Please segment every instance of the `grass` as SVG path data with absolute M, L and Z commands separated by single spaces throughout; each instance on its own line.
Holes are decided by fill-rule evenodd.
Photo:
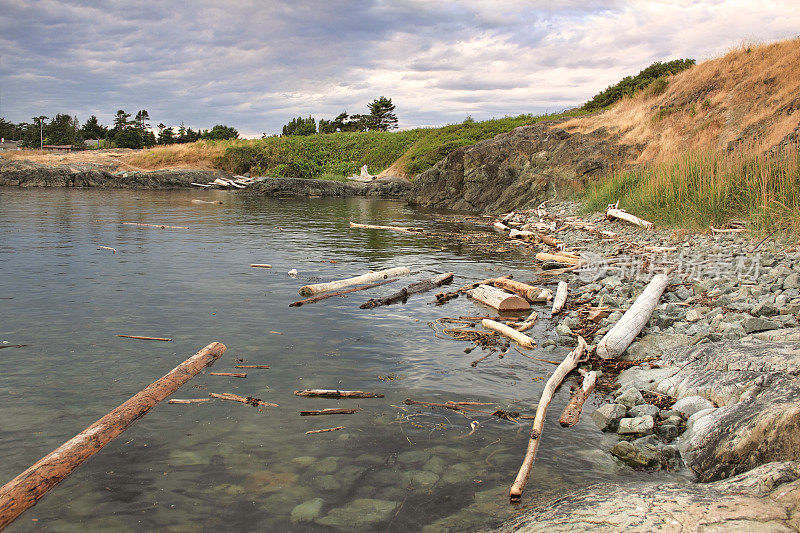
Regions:
M 133 167 L 146 170 L 177 168 L 214 169 L 214 161 L 223 155 L 228 148 L 249 142 L 247 141 L 214 141 L 204 140 L 191 143 L 155 147 L 147 150 L 139 151 L 127 158 L 127 163 Z
M 800 149 L 793 147 L 777 157 L 741 152 L 725 154 L 709 150 L 688 153 L 669 161 L 628 171 L 615 173 L 588 185 L 584 198 L 588 211 L 604 210 L 606 206 L 619 200 L 621 207 L 639 216 L 665 225 L 704 228 L 722 225 L 733 219 L 748 220 L 755 232 L 762 232 L 778 228 L 794 231 L 800 230 Z

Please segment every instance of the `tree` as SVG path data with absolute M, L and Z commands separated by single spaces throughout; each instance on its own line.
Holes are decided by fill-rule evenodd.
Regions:
M 84 139 L 96 139 L 100 140 L 106 138 L 108 132 L 108 128 L 100 124 L 96 116 L 92 115 L 85 123 L 81 130 Z
M 311 135 L 316 133 L 316 120 L 310 116 L 306 119 L 299 117 L 291 120 L 287 125 L 283 126 L 283 135 L 297 135 L 301 136 L 306 135 Z
M 121 109 L 117 111 L 114 120 L 114 129 L 117 131 L 127 128 L 130 124 L 129 119 L 131 115 Z
M 78 129 L 77 118 L 74 119 L 67 114 L 57 114 L 45 128 L 45 144 L 60 145 L 74 145 L 78 143 L 77 135 Z
M 139 110 L 135 117 L 135 124 L 138 129 L 143 132 L 151 126 L 147 121 L 150 119 L 149 114 L 147 110 Z
M 370 112 L 367 125 L 369 129 L 374 130 L 386 131 L 397 128 L 398 121 L 397 117 L 394 113 L 395 108 L 391 99 L 382 96 L 368 105 Z
M 172 144 L 176 142 L 175 134 L 172 127 L 168 128 L 162 124 L 159 124 L 159 129 L 158 144 L 165 145 Z
M 143 148 L 144 144 L 144 140 L 141 131 L 137 128 L 131 127 L 127 127 L 117 131 L 114 137 L 114 141 L 117 147 L 139 149 Z
M 237 130 L 232 127 L 221 125 L 215 125 L 211 130 L 205 131 L 200 135 L 201 139 L 220 140 L 236 139 L 239 135 Z

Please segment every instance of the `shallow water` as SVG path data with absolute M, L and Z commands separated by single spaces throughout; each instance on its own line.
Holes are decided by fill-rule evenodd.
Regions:
M 348 221 L 446 228 L 431 215 L 394 202 L 359 199 L 269 199 L 223 192 L 35 189 L 0 189 L 0 341 L 29 347 L 0 349 L 0 483 L 4 483 L 208 343 L 222 341 L 229 348 L 211 371 L 234 371 L 237 363 L 271 365 L 269 370 L 247 370 L 247 380 L 199 374 L 172 397 L 203 398 L 210 392 L 232 392 L 281 405 L 262 409 L 220 400 L 194 405 L 159 404 L 16 521 L 9 531 L 148 530 L 417 531 L 432 523 L 441 530 L 466 531 L 495 524 L 520 510 L 508 505 L 506 494 L 525 452 L 527 426 L 492 418 L 401 405 L 405 398 L 429 401 L 492 401 L 506 409 L 530 413 L 553 366 L 510 352 L 503 360 L 493 356 L 474 368 L 469 364 L 482 353 L 464 354 L 466 343 L 437 338 L 427 323 L 440 317 L 483 314 L 487 311 L 461 297 L 440 308 L 430 304 L 432 293 L 412 297 L 406 304 L 361 311 L 357 306 L 369 297 L 389 293 L 416 279 L 447 271 L 456 271 L 456 285 L 510 271 L 521 280 L 533 277 L 520 259 L 500 257 L 414 235 L 348 228 Z M 554 399 L 525 501 L 588 482 L 648 476 L 621 467 L 605 452 L 614 438 L 599 433 L 587 415 L 572 429 L 560 429 L 557 419 L 570 394 L 564 386 Z M 301 285 L 404 264 L 417 275 L 383 287 L 290 309 Z M 294 397 L 291 391 L 302 388 L 358 389 L 385 393 L 384 399 L 338 401 Z M 300 409 L 359 406 L 364 410 L 351 416 L 299 417 Z M 116 333 L 173 338 L 169 343 L 118 338 Z M 542 341 L 551 329 L 543 318 L 530 334 Z M 190 229 L 163 229 L 132 226 L 122 222 L 168 224 Z M 309 436 L 304 431 L 341 425 L 348 429 Z M 189 200 L 198 197 L 223 200 L 224 205 L 195 205 Z M 561 357 L 566 351 L 530 354 L 548 359 Z M 272 263 L 271 270 L 250 268 L 249 263 Z M 315 523 L 298 521 L 301 516 L 318 516 Z M 285 273 L 294 267 L 300 274 L 295 280 Z M 96 248 L 100 245 L 115 247 L 117 254 Z M 472 419 L 481 424 L 468 436 Z

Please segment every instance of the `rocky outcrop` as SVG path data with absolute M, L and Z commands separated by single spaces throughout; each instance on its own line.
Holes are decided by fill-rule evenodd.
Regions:
M 605 532 L 632 532 L 733 531 L 770 532 L 797 531 L 800 524 L 800 462 L 771 463 L 731 479 L 708 484 L 691 484 L 664 482 L 644 482 L 624 484 L 604 483 L 593 485 L 552 500 L 537 503 L 518 517 L 497 530 L 504 533 L 515 532 L 575 532 L 582 531 Z
M 0 158 L 0 186 L 35 187 L 86 187 L 152 189 L 181 188 L 190 188 L 192 182 L 209 182 L 219 177 L 231 177 L 222 171 L 187 170 L 161 170 L 145 172 L 137 171 L 117 171 L 100 165 L 50 166 L 23 160 L 6 161 Z
M 640 155 L 641 147 L 619 144 L 614 136 L 601 129 L 589 134 L 571 134 L 548 122 L 521 127 L 476 144 L 456 150 L 429 170 L 416 177 L 409 201 L 420 206 L 455 209 L 476 212 L 503 212 L 538 203 L 548 197 L 552 197 L 553 191 L 566 187 L 575 182 L 625 165 Z
M 276 178 L 263 181 L 248 187 L 247 191 L 260 195 L 280 197 L 304 196 L 345 197 L 354 197 L 361 196 L 377 198 L 388 198 L 401 199 L 406 197 L 411 189 L 411 183 L 403 178 L 387 178 L 366 182 L 343 182 L 324 180 L 293 178 Z

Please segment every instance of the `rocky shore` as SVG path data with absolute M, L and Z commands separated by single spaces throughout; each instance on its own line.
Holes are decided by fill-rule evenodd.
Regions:
M 579 252 L 586 265 L 556 277 L 570 282 L 569 312 L 553 321 L 554 335 L 542 344 L 551 352 L 573 345 L 579 333 L 594 345 L 621 317 L 656 272 L 668 273 L 671 281 L 643 332 L 622 356 L 631 366 L 620 374 L 608 403 L 587 414 L 602 430 L 616 432 L 619 440 L 608 452 L 633 469 L 682 469 L 696 481 L 684 484 L 650 482 L 586 487 L 529 509 L 501 531 L 597 531 L 708 530 L 789 531 L 800 527 L 800 480 L 800 326 L 800 252 L 797 247 L 770 239 L 754 240 L 741 233 L 691 233 L 679 230 L 637 228 L 624 222 L 606 220 L 602 214 L 578 217 L 578 205 L 566 203 L 548 207 L 546 214 L 529 211 L 516 218 L 518 229 L 541 231 L 546 224 L 567 250 Z M 598 321 L 587 320 L 586 307 L 607 309 Z M 530 245 L 511 239 L 518 246 Z

